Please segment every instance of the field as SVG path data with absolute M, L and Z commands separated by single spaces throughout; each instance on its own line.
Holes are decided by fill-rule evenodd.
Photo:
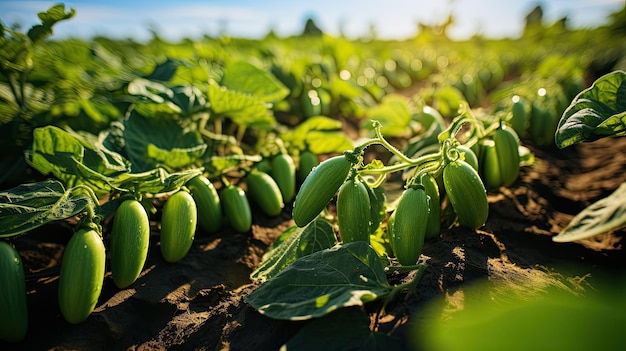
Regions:
M 452 41 L 435 28 L 427 28 L 407 41 L 362 41 L 313 33 L 283 39 L 270 35 L 261 40 L 225 37 L 170 43 L 156 36 L 148 43 L 95 38 L 91 41 L 57 40 L 47 32 L 57 21 L 71 20 L 71 10 L 56 6 L 42 16 L 42 26 L 24 33 L 3 28 L 0 74 L 0 130 L 2 149 L 0 187 L 0 239 L 19 252 L 26 286 L 1 285 L 0 350 L 218 350 L 337 349 L 425 350 L 546 349 L 616 349 L 621 343 L 624 278 L 623 207 L 618 198 L 591 214 L 598 232 L 559 241 L 577 215 L 614 193 L 626 180 L 626 161 L 623 116 L 626 106 L 622 73 L 626 68 L 623 19 L 617 13 L 606 26 L 584 30 L 567 29 L 558 23 L 530 25 L 520 38 Z M 142 204 L 148 218 L 145 260 L 129 284 L 121 284 L 111 267 L 124 259 L 111 249 L 118 206 L 129 198 Z M 86 228 L 94 230 L 102 240 L 105 258 L 82 258 L 64 267 L 90 267 L 68 286 L 60 285 L 61 267 L 69 240 Z M 432 176 L 441 197 L 435 206 L 432 194 L 423 197 L 426 214 L 437 210 L 435 234 L 428 234 L 426 223 L 402 226 L 421 212 L 400 218 L 405 188 L 425 193 L 425 176 Z M 607 83 L 591 110 L 606 123 L 588 123 L 584 133 L 570 133 L 559 121 L 583 103 L 580 93 L 602 79 Z M 192 213 L 190 237 L 181 229 L 172 249 L 183 257 L 174 259 L 163 250 L 169 200 L 178 192 L 190 191 L 197 206 L 179 206 L 175 228 L 186 228 L 182 217 Z M 465 196 L 457 205 L 453 185 L 470 188 L 470 176 L 453 183 L 445 168 L 462 159 L 486 195 L 485 221 L 481 221 L 480 198 Z M 307 181 L 325 174 L 304 168 L 305 153 L 312 153 L 318 165 L 339 156 L 348 160 L 344 175 L 338 166 L 325 171 L 336 174 L 307 194 Z M 203 213 L 191 180 L 205 176 L 219 194 L 220 215 Z M 77 315 L 59 304 L 58 296 L 86 289 L 88 279 L 104 271 L 91 290 L 94 305 L 74 294 L 70 304 L 88 309 L 79 322 L 68 323 L 68 315 Z M 339 186 L 355 179 L 366 187 L 367 212 L 358 212 L 356 204 L 345 207 Z M 505 160 L 485 152 L 501 129 L 513 130 L 517 143 Z M 269 174 L 278 187 L 255 196 L 250 175 L 256 170 Z M 239 186 L 244 197 L 226 200 L 225 189 Z M 294 167 L 287 171 L 276 160 L 286 156 Z M 28 330 L 6 332 L 26 319 Z M 280 199 L 279 210 L 269 214 L 273 196 Z M 304 203 L 327 190 L 333 197 Z M 477 168 L 465 162 L 476 151 Z M 2 271 L 2 284 L 16 279 Z M 348 240 L 355 227 L 362 239 Z M 521 123 L 514 109 L 520 107 L 525 117 Z M 140 222 L 130 216 L 124 229 Z M 515 159 L 513 171 L 501 165 Z M 342 183 L 326 190 L 335 177 Z M 26 306 L 17 313 L 6 306 Z

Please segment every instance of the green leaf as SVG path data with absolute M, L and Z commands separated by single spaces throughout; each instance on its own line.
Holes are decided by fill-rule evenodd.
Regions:
M 72 9 L 67 13 L 65 11 L 65 7 L 62 3 L 54 6 L 50 8 L 45 12 L 40 12 L 38 15 L 42 22 L 41 24 L 35 25 L 28 31 L 28 36 L 32 42 L 36 42 L 40 41 L 44 39 L 53 33 L 52 28 L 56 23 L 70 18 L 74 16 L 76 10 Z
M 370 330 L 370 318 L 363 310 L 357 307 L 351 307 L 338 310 L 318 319 L 312 321 L 305 326 L 280 349 L 283 350 L 316 351 L 321 350 L 330 351 L 335 350 L 339 351 L 348 350 L 369 350 L 373 351 L 378 350 L 385 351 L 402 350 L 400 341 L 385 334 L 380 332 L 374 332 Z
M 615 71 L 597 79 L 590 88 L 584 90 L 577 95 L 569 106 L 564 112 L 559 122 L 555 137 L 556 147 L 563 148 L 581 142 L 592 141 L 609 136 L 626 136 L 626 71 Z
M 83 183 L 91 187 L 94 191 L 107 193 L 110 189 L 104 178 L 113 177 L 122 173 L 129 171 L 129 166 L 126 160 L 118 154 L 109 151 L 103 147 L 96 147 L 95 142 L 95 137 L 70 131 L 66 131 L 54 126 L 47 126 L 34 129 L 34 137 L 31 151 L 27 156 L 27 162 L 38 171 L 44 175 L 51 174 L 64 183 L 69 188 Z
M 331 247 L 337 243 L 332 227 L 326 220 L 319 217 L 306 226 L 301 228 L 293 226 L 283 232 L 269 251 L 263 257 L 262 263 L 250 276 L 252 280 L 258 280 L 263 281 L 271 279 L 281 271 L 299 258 L 327 248 Z
M 225 87 L 214 84 L 208 85 L 208 95 L 211 108 L 215 114 L 227 116 L 239 125 L 244 126 L 271 127 L 275 122 L 275 117 L 270 113 L 269 106 L 263 101 L 255 96 L 228 89 Z
M 158 168 L 147 172 L 137 174 L 133 173 L 122 174 L 115 179 L 111 179 L 110 183 L 114 184 L 118 189 L 129 190 L 129 189 L 138 193 L 144 193 L 157 194 L 171 192 L 179 189 L 195 176 L 202 174 L 201 169 L 191 169 L 174 173 L 167 173 L 163 168 Z
M 194 176 L 200 174 L 201 170 L 192 170 L 171 174 L 160 168 L 154 169 L 141 173 L 130 173 L 127 160 L 120 155 L 105 148 L 102 144 L 104 138 L 97 138 L 86 133 L 79 134 L 75 132 L 66 131 L 54 126 L 47 126 L 34 129 L 33 149 L 27 155 L 26 159 L 29 164 L 44 175 L 51 174 L 64 183 L 67 188 L 82 184 L 88 186 L 98 195 L 105 195 L 113 191 L 126 192 L 130 191 L 155 194 L 172 191 L 183 185 Z
M 177 85 L 172 88 L 173 95 L 172 100 L 181 110 L 183 116 L 190 116 L 208 109 L 208 104 L 206 99 L 198 87 L 187 85 Z
M 411 121 L 412 117 L 408 107 L 408 101 L 404 97 L 397 95 L 391 94 L 385 96 L 379 105 L 374 106 L 366 111 L 367 118 L 371 120 L 377 120 L 382 124 L 381 133 L 386 136 L 392 137 L 399 136 L 407 136 L 410 131 L 409 122 Z
M 342 153 L 346 150 L 352 150 L 354 146 L 353 142 L 342 132 L 333 132 L 311 131 L 306 136 L 305 141 L 308 146 L 310 151 L 315 154 Z
M 182 113 L 182 109 L 173 102 L 174 94 L 173 90 L 163 83 L 142 78 L 136 78 L 129 83 L 127 89 L 129 94 L 141 97 L 133 104 L 133 108 L 142 115 L 153 116 L 159 114 L 163 114 L 176 115 Z
M 569 242 L 588 238 L 614 230 L 626 226 L 626 183 L 623 183 L 610 195 L 595 202 L 576 215 L 568 225 L 558 235 L 552 238 L 556 242 Z
M 365 242 L 360 241 L 339 245 L 299 258 L 273 278 L 264 283 L 251 293 L 245 297 L 246 301 L 261 313 L 271 318 L 294 320 L 305 320 L 325 315 L 341 307 L 358 306 L 389 294 L 394 289 L 387 283 L 382 261 L 373 249 Z
M 127 88 L 129 94 L 135 95 L 141 97 L 132 105 L 135 111 L 145 116 L 150 116 L 165 115 L 187 117 L 208 109 L 206 98 L 198 88 L 190 85 L 178 85 L 170 88 L 164 83 L 143 78 L 137 78 L 130 82 Z
M 205 153 L 207 146 L 198 132 L 185 129 L 172 119 L 155 117 L 151 118 L 145 117 L 136 112 L 132 111 L 128 118 L 124 122 L 124 135 L 126 151 L 132 165 L 132 172 L 142 172 L 162 166 L 172 170 L 179 170 L 192 165 Z
M 291 130 L 281 134 L 280 137 L 289 147 L 301 150 L 308 149 L 315 154 L 340 153 L 346 150 L 350 150 L 354 148 L 352 141 L 341 131 L 342 126 L 342 122 L 325 116 L 314 116 L 307 119 Z
M 228 62 L 224 68 L 224 75 L 220 83 L 221 85 L 226 87 L 231 90 L 253 95 L 258 98 L 266 102 L 274 103 L 283 100 L 289 93 L 289 89 L 284 86 L 277 78 L 267 71 L 261 69 L 246 61 L 236 61 L 232 62 Z
M 578 350 L 615 350 L 623 348 L 622 326 L 626 323 L 626 317 L 623 312 L 626 307 L 623 296 L 624 286 L 616 279 L 608 289 L 598 290 L 591 289 L 579 297 L 572 292 L 550 287 L 543 287 L 541 296 L 534 296 L 527 291 L 523 296 L 511 296 L 511 291 L 506 292 L 507 301 L 494 296 L 495 289 L 483 288 L 484 284 L 473 285 L 460 291 L 464 293 L 463 308 L 456 312 L 443 311 L 444 307 L 438 303 L 432 304 L 423 312 L 407 334 L 411 337 L 410 349 L 419 350 Z M 532 289 L 532 282 L 525 283 Z
M 0 192 L 0 237 L 7 237 L 27 232 L 52 221 L 65 219 L 73 216 L 84 210 L 88 205 L 94 206 L 93 200 L 88 192 L 80 188 L 74 188 L 66 190 L 60 182 L 56 180 L 49 179 L 41 182 L 25 184 Z
M 251 164 L 259 162 L 264 158 L 260 155 L 229 154 L 231 155 L 219 156 L 212 156 L 204 162 L 205 167 L 209 173 L 218 176 L 224 174 L 228 172 L 228 170 L 237 169 L 241 168 L 242 163 L 246 163 Z
M 176 73 L 178 67 L 182 65 L 182 62 L 179 60 L 167 58 L 167 60 L 157 65 L 149 75 L 145 76 L 146 80 L 163 81 L 161 82 L 169 81 Z

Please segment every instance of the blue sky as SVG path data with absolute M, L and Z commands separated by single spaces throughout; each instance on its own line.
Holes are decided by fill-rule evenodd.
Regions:
M 450 30 L 451 36 L 457 39 L 464 39 L 477 32 L 493 37 L 516 36 L 521 33 L 524 17 L 537 3 L 543 7 L 545 21 L 552 22 L 567 15 L 573 27 L 591 27 L 605 22 L 608 14 L 624 7 L 624 0 L 518 0 L 514 1 L 492 0 L 333 0 L 294 1 L 260 0 L 183 0 L 179 1 L 117 0 L 100 1 L 90 0 L 75 0 L 64 2 L 67 8 L 72 7 L 77 11 L 75 17 L 55 26 L 55 39 L 72 36 L 86 38 L 98 35 L 141 40 L 150 38 L 150 27 L 166 39 L 177 40 L 184 37 L 195 38 L 204 34 L 217 35 L 223 29 L 230 35 L 256 38 L 264 36 L 271 28 L 280 35 L 300 34 L 306 18 L 312 17 L 324 31 L 336 35 L 341 31 L 352 38 L 366 36 L 372 24 L 380 38 L 405 38 L 415 35 L 417 21 L 431 24 L 442 22 L 449 13 L 453 14 L 456 22 Z M 12 1 L 0 0 L 0 19 L 6 26 L 17 22 L 26 28 L 37 21 L 36 13 L 58 3 L 53 1 Z

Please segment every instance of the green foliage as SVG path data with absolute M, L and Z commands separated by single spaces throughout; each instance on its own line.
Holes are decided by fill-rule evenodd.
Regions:
M 353 142 L 341 131 L 342 123 L 338 120 L 322 116 L 315 116 L 307 119 L 292 129 L 280 134 L 280 138 L 284 141 L 286 147 L 301 150 L 307 149 L 315 154 L 324 154 L 339 153 L 353 148 Z
M 89 186 L 96 194 L 103 195 L 113 191 L 147 193 L 157 194 L 174 190 L 182 186 L 190 179 L 199 174 L 200 170 L 190 170 L 169 174 L 163 168 L 157 168 L 141 173 L 131 173 L 128 161 L 119 154 L 103 147 L 99 139 L 92 135 L 63 130 L 52 126 L 36 128 L 32 150 L 27 160 L 30 165 L 44 175 L 52 175 L 63 182 L 67 188 L 82 184 Z
M 273 279 L 269 280 L 245 297 L 246 301 L 261 313 L 271 318 L 297 320 L 304 320 L 322 316 L 342 307 L 358 306 L 391 293 L 393 289 L 387 282 L 382 261 L 373 249 L 366 242 L 358 241 L 322 250 L 300 258 L 292 263 L 276 275 Z
M 561 118 L 555 138 L 556 146 L 563 148 L 581 142 L 587 142 L 610 136 L 626 136 L 626 71 L 615 71 L 604 76 L 595 81 L 593 85 L 576 96 Z
M 125 151 L 132 166 L 132 171 L 136 173 L 143 172 L 159 167 L 163 167 L 169 170 L 181 170 L 198 164 L 198 160 L 206 153 L 207 146 L 198 132 L 184 128 L 173 119 L 159 118 L 149 118 L 133 111 L 124 122 L 124 129 Z
M 244 126 L 253 126 L 259 128 L 268 129 L 275 121 L 265 102 L 258 97 L 234 90 L 228 88 L 217 84 L 210 84 L 208 90 L 208 96 L 211 103 L 211 110 L 217 115 L 222 115 L 232 119 L 234 123 Z
M 373 107 L 367 110 L 366 113 L 367 118 L 378 121 L 383 125 L 381 133 L 390 137 L 402 136 L 400 137 L 406 137 L 411 134 L 409 123 L 412 117 L 408 107 L 407 100 L 403 97 L 395 95 L 387 95 L 382 99 L 381 104 Z
M 233 90 L 253 95 L 262 100 L 269 103 L 274 103 L 283 99 L 289 94 L 289 90 L 276 78 L 265 70 L 263 70 L 245 61 L 235 61 L 233 62 L 228 62 L 224 68 L 224 75 L 220 84 Z
M 274 277 L 293 262 L 300 258 L 321 250 L 330 248 L 337 243 L 333 230 L 329 223 L 322 218 L 318 218 L 304 227 L 293 226 L 284 231 L 277 239 L 270 249 L 264 255 L 261 264 L 254 270 L 250 276 L 254 280 L 265 281 Z
M 81 212 L 88 206 L 94 206 L 94 199 L 87 189 L 81 188 L 74 188 L 66 189 L 61 182 L 50 179 L 35 183 L 23 184 L 11 189 L 0 192 L 0 237 L 7 237 L 25 233 L 49 222 L 69 218 Z
M 597 79 L 590 88 L 586 89 L 579 93 L 564 113 L 560 121 L 555 140 L 557 147 L 564 148 L 582 142 L 590 142 L 606 137 L 626 136 L 626 72 L 620 71 L 615 71 Z M 622 227 L 626 225 L 626 185 L 623 184 L 609 196 L 595 202 L 576 215 L 572 220 L 553 240 L 557 242 L 568 242 L 592 237 Z
M 551 350 L 558 349 L 577 350 L 602 349 L 620 349 L 623 343 L 620 326 L 626 321 L 624 314 L 623 284 L 613 284 L 613 290 L 603 292 L 593 291 L 583 296 L 578 296 L 568 291 L 548 289 L 539 296 L 513 297 L 494 299 L 493 292 L 479 284 L 475 284 L 465 291 L 464 306 L 462 310 L 451 315 L 442 313 L 437 303 L 431 303 L 430 313 L 418 323 L 414 327 L 411 339 L 413 350 L 427 349 L 436 351 L 453 350 Z

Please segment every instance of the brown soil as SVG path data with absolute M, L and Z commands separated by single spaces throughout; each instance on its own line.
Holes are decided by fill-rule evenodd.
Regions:
M 157 349 L 180 350 L 276 350 L 307 323 L 273 320 L 261 315 L 243 301 L 243 297 L 256 288 L 247 277 L 259 263 L 263 254 L 282 231 L 292 224 L 288 205 L 282 215 L 270 219 L 256 213 L 251 233 L 241 234 L 227 231 L 211 236 L 200 233 L 188 255 L 176 264 L 167 263 L 161 258 L 155 237 L 143 274 L 131 288 L 118 290 L 108 274 L 95 312 L 83 324 L 71 325 L 64 321 L 57 306 L 58 267 L 64 246 L 72 231 L 67 223 L 55 223 L 15 240 L 30 278 L 27 282 L 29 310 L 29 331 L 25 341 L 15 344 L 0 343 L 1 350 L 148 350 Z M 443 231 L 438 239 L 428 241 L 422 253 L 428 267 L 415 293 L 408 295 L 400 295 L 379 320 L 379 330 L 403 339 L 409 332 L 410 321 L 421 316 L 419 312 L 434 298 L 446 298 L 450 310 L 463 308 L 463 287 L 470 282 L 485 278 L 507 286 L 507 293 L 528 297 L 549 285 L 574 290 L 592 287 L 602 279 L 624 271 L 626 260 L 622 251 L 625 229 L 575 243 L 554 243 L 551 239 L 582 209 L 593 202 L 608 195 L 626 179 L 626 137 L 581 144 L 564 150 L 533 149 L 537 163 L 522 170 L 520 178 L 513 186 L 489 191 L 490 213 L 486 226 L 476 231 L 456 227 Z M 389 277 L 393 282 L 410 279 L 411 273 Z

